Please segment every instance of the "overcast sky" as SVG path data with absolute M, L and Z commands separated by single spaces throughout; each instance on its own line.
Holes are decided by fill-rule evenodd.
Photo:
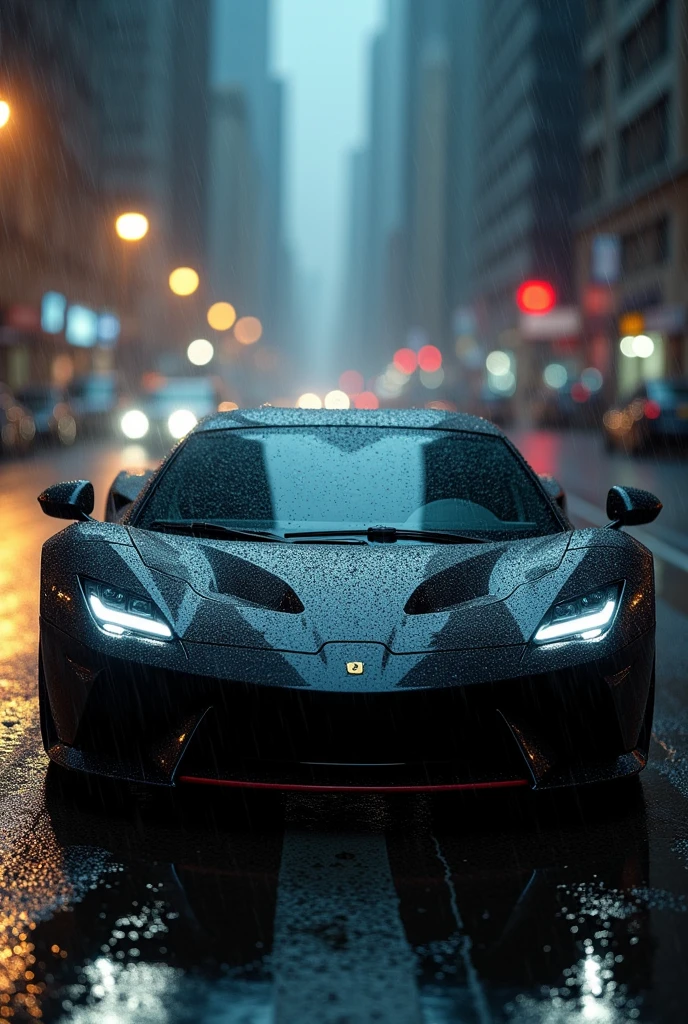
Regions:
M 343 255 L 346 183 L 345 174 L 345 154 L 364 137 L 369 41 L 382 22 L 383 0 L 273 0 L 272 62 L 274 70 L 286 80 L 288 88 L 286 139 L 286 178 L 287 232 L 299 264 L 310 275 L 321 276 L 325 323 L 332 319 Z

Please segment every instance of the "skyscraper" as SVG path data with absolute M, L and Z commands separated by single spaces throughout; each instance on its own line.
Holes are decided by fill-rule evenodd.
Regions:
M 90 350 L 68 351 L 59 324 L 51 345 L 45 345 L 41 332 L 41 300 L 44 293 L 55 292 L 61 302 L 83 303 L 97 309 L 114 303 L 113 268 L 105 242 L 107 215 L 99 182 L 98 105 L 93 86 L 93 47 L 87 19 L 89 11 L 86 0 L 5 0 L 0 6 L 0 93 L 11 109 L 8 123 L 2 129 L 0 191 L 0 379 L 19 387 L 29 379 L 51 379 L 58 355 L 64 367 L 79 362 L 84 370 L 91 356 Z
M 573 290 L 571 220 L 577 203 L 578 104 L 583 3 L 552 4 L 547 0 L 482 0 L 480 7 L 479 40 L 479 78 L 474 229 L 472 237 L 474 256 L 473 293 L 485 311 L 486 333 L 495 341 L 500 331 L 516 325 L 517 313 L 514 298 L 518 285 L 529 277 L 540 277 L 552 281 L 562 302 L 570 301 Z
M 244 92 L 238 86 L 215 87 L 212 95 L 211 118 L 212 129 L 209 162 L 212 169 L 207 207 L 212 214 L 208 221 L 210 283 L 212 298 L 230 300 L 241 314 L 260 309 L 262 296 L 260 237 L 257 230 L 259 195 L 257 155 L 252 143 L 248 111 Z
M 240 308 L 240 313 L 257 314 L 271 333 L 276 329 L 281 301 L 282 262 L 285 258 L 282 222 L 282 151 L 283 85 L 271 76 L 269 67 L 270 0 L 214 0 L 212 66 L 213 98 L 211 128 L 211 199 L 207 217 L 217 238 L 224 230 L 230 236 L 233 229 L 229 216 L 232 205 L 225 194 L 230 185 L 232 159 L 226 146 L 226 105 L 222 98 L 230 94 L 241 99 L 243 124 L 242 145 L 251 149 L 253 163 L 252 245 L 256 254 L 256 281 L 251 296 L 252 308 Z M 229 241 L 214 246 L 210 270 L 211 285 L 217 296 L 234 301 L 231 291 L 234 272 L 232 265 L 237 256 Z M 239 306 L 245 300 L 238 295 Z
M 682 375 L 688 370 L 688 304 L 686 296 L 686 253 L 688 249 L 688 131 L 687 112 L 688 55 L 685 44 L 688 29 L 688 4 L 683 0 L 640 0 L 634 4 L 588 4 L 584 43 L 584 106 L 580 135 L 582 155 L 581 211 L 577 220 L 576 253 L 579 292 L 587 322 L 587 359 L 603 373 L 611 398 L 616 390 L 628 394 L 647 377 Z M 601 243 L 617 253 L 612 275 L 616 302 L 606 318 L 597 316 L 586 296 L 607 282 L 595 254 Z M 634 313 L 636 324 L 652 337 L 654 348 L 649 358 L 626 358 L 619 349 L 624 314 Z
M 348 236 L 347 274 L 344 282 L 340 333 L 342 366 L 356 366 L 368 375 L 380 371 L 404 336 L 407 278 L 403 254 L 407 229 L 408 170 L 407 155 L 409 125 L 408 116 L 408 56 L 410 41 L 410 0 L 388 0 L 385 27 L 373 41 L 370 51 L 370 88 L 367 125 L 367 141 L 364 148 L 350 155 L 347 208 Z
M 388 0 L 385 28 L 372 46 L 367 154 L 368 164 L 365 199 L 350 210 L 350 218 L 362 217 L 361 229 L 351 228 L 350 239 L 362 239 L 358 258 L 365 266 L 361 314 L 368 373 L 381 370 L 397 348 L 405 344 L 410 336 L 444 347 L 451 333 L 451 312 L 469 292 L 471 203 L 476 60 L 475 56 L 477 0 L 423 0 Z
M 138 330 L 150 345 L 173 340 L 177 328 L 168 303 L 167 274 L 178 264 L 192 264 L 204 278 L 206 220 L 209 20 L 210 0 L 148 0 L 144 5 L 136 0 L 95 0 L 86 8 L 96 49 L 95 78 L 100 110 L 101 184 L 110 198 L 113 214 L 124 209 L 139 209 L 151 219 L 151 234 L 137 254 Z

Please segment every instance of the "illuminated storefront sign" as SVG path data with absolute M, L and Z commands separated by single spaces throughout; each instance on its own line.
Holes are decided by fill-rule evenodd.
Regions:
M 72 305 L 67 308 L 65 335 L 68 342 L 76 347 L 91 347 L 96 343 L 98 336 L 98 317 L 96 313 L 87 307 L 78 305 Z
M 41 305 L 41 327 L 44 332 L 52 334 L 57 334 L 63 332 L 65 325 L 65 317 L 67 301 L 64 295 L 51 291 L 45 293 L 42 298 Z

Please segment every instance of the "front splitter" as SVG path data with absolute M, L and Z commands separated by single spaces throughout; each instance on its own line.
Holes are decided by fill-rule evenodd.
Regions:
M 216 779 L 193 776 L 181 776 L 176 779 L 178 784 L 188 784 L 258 790 L 342 793 L 428 793 L 470 791 L 494 789 L 530 787 L 531 783 L 526 779 L 517 779 L 486 781 L 473 783 L 415 784 L 388 785 L 378 784 L 367 785 L 269 782 L 229 779 Z

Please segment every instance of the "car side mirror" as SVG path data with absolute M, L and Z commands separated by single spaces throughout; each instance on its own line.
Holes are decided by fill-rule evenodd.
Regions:
M 38 497 L 39 504 L 43 512 L 49 516 L 61 519 L 85 521 L 89 520 L 94 507 L 95 498 L 93 485 L 90 481 L 78 480 L 54 484 L 43 491 Z
M 631 526 L 646 524 L 655 520 L 662 509 L 663 505 L 656 496 L 649 492 L 637 488 L 615 485 L 608 492 L 606 509 L 608 518 L 611 520 L 610 527 Z
M 548 474 L 540 474 L 539 478 L 545 490 L 550 498 L 565 512 L 566 510 L 566 496 L 562 486 L 556 478 Z

